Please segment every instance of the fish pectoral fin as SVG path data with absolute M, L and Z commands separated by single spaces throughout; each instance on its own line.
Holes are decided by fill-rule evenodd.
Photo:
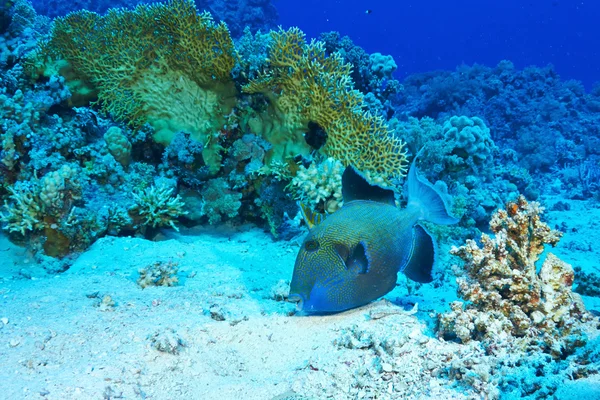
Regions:
M 339 243 L 334 244 L 334 248 L 336 252 L 343 261 L 348 270 L 353 271 L 357 274 L 366 274 L 369 270 L 369 266 L 370 264 L 366 249 L 363 243 L 359 242 L 352 251 L 345 244 Z
M 338 255 L 343 261 L 346 264 L 350 256 L 350 250 L 345 244 L 339 243 L 335 243 L 333 247 Z
M 415 225 L 413 232 L 413 238 L 409 260 L 403 271 L 407 277 L 414 281 L 422 283 L 429 283 L 433 281 L 432 272 L 435 259 L 435 244 L 431 235 L 420 225 Z
M 352 253 L 346 263 L 347 268 L 352 271 L 356 272 L 358 274 L 366 274 L 369 270 L 370 263 L 368 258 L 366 249 L 363 243 L 361 241 L 354 249 Z

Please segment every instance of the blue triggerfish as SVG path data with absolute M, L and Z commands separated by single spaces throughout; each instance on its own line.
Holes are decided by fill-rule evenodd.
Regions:
M 309 314 L 339 312 L 364 305 L 385 295 L 395 287 L 398 272 L 402 272 L 409 278 L 417 282 L 426 283 L 433 281 L 432 270 L 435 259 L 435 244 L 431 235 L 420 225 L 418 221 L 427 221 L 444 225 L 458 223 L 457 219 L 451 217 L 441 196 L 431 184 L 418 176 L 416 165 L 414 161 L 407 178 L 407 206 L 403 210 L 396 207 L 393 190 L 370 184 L 353 166 L 347 167 L 342 176 L 342 191 L 344 203 L 340 209 L 323 219 L 321 214 L 312 214 L 306 207 L 302 207 L 305 220 L 310 230 L 300 249 L 295 264 L 288 300 L 297 303 L 297 309 Z

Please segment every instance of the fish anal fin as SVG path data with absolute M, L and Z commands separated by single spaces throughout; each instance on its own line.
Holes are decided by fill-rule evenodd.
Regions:
M 433 282 L 432 271 L 435 260 L 435 244 L 431 235 L 420 225 L 416 225 L 413 229 L 413 237 L 410 256 L 408 262 L 403 271 L 408 278 L 419 283 L 428 283 Z

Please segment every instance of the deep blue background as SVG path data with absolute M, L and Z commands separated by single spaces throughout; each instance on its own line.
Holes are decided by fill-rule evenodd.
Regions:
M 392 55 L 398 65 L 398 76 L 438 69 L 453 69 L 462 63 L 470 64 L 478 63 L 494 67 L 503 58 L 512 61 L 518 69 L 531 65 L 544 66 L 551 62 L 563 79 L 577 79 L 583 81 L 587 88 L 600 79 L 600 0 L 395 0 L 299 0 L 272 0 L 280 14 L 280 22 L 284 27 L 298 26 L 312 38 L 322 32 L 334 30 L 350 37 L 368 52 L 379 52 Z M 368 8 L 373 12 L 366 14 Z

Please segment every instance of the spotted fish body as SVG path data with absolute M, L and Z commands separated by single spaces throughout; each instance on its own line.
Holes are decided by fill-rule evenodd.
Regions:
M 344 172 L 343 182 L 344 190 L 344 206 L 311 228 L 297 256 L 290 291 L 290 301 L 298 301 L 298 308 L 308 313 L 338 312 L 366 304 L 388 293 L 395 287 L 398 272 L 404 272 L 409 278 L 421 282 L 430 282 L 434 256 L 434 243 L 432 237 L 417 223 L 424 219 L 443 224 L 456 223 L 455 219 L 449 216 L 441 197 L 430 184 L 419 179 L 414 165 L 409 174 L 409 203 L 406 209 L 400 209 L 395 206 L 393 192 L 377 186 L 369 185 L 363 177 L 351 167 Z M 310 215 L 304 215 L 311 227 Z

